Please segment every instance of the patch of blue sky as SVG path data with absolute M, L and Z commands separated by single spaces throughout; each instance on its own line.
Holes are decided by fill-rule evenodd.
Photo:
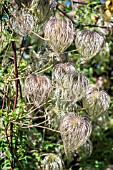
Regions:
M 70 6 L 71 4 L 71 2 L 69 1 L 67 1 L 65 2 L 66 6 Z
M 1 17 L 4 19 L 6 19 L 8 17 L 5 15 Z

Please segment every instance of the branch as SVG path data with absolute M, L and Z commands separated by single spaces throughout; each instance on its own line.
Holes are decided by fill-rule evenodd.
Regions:
M 13 110 L 15 110 L 17 104 L 18 94 L 18 87 L 19 83 L 18 74 L 17 59 L 16 50 L 16 44 L 13 40 L 12 42 L 12 48 L 14 57 L 14 61 L 15 75 L 17 79 L 16 82 L 16 94 L 14 100 Z M 12 156 L 11 161 L 11 170 L 14 170 L 14 164 L 15 164 L 14 160 L 13 145 L 13 124 L 11 121 L 10 126 L 10 151 Z
M 37 127 L 45 129 L 58 133 L 63 133 L 61 131 L 50 128 L 45 126 L 41 126 L 38 124 L 31 125 L 33 124 L 30 125 L 22 123 L 16 122 L 15 122 L 11 120 L 12 123 L 17 125 L 21 125 L 23 127 L 21 128 L 27 129 L 28 128 Z M 41 121 L 40 125 L 42 123 Z M 43 123 L 44 123 L 44 122 L 43 121 Z
M 17 59 L 16 52 L 16 44 L 13 40 L 12 42 L 12 47 L 14 55 L 14 61 L 15 73 L 16 79 L 17 77 L 16 84 L 16 95 L 14 101 L 13 110 L 16 108 L 18 95 L 18 87 L 19 83 L 18 74 Z
M 13 123 L 10 123 L 10 152 L 12 157 L 10 159 L 11 166 L 11 170 L 14 170 L 14 159 L 13 146 L 13 140 L 12 142 L 13 134 Z
M 88 3 L 84 2 L 85 1 L 79 2 L 75 0 L 72 0 L 74 4 L 75 3 L 83 5 L 88 5 Z
M 64 11 L 59 8 L 59 4 L 57 4 L 56 9 L 60 12 L 66 17 L 71 20 L 73 24 L 76 24 L 69 15 L 64 12 Z
M 107 29 L 111 28 L 109 27 L 104 26 L 92 25 L 88 24 L 86 25 L 81 25 L 84 27 L 97 27 Z
M 76 28 L 83 27 L 99 27 L 100 28 L 109 29 L 109 27 L 103 26 L 93 25 L 89 25 L 91 24 L 84 25 L 80 23 L 76 23 L 68 14 L 65 13 L 67 12 L 65 12 L 59 8 L 59 4 L 57 4 L 56 9 L 60 11 L 58 12 L 60 12 L 66 17 L 71 20 L 74 25 L 76 25 Z
M 73 3 L 73 0 L 71 0 L 72 11 L 75 11 L 75 7 Z M 73 20 L 74 20 L 75 15 L 72 16 Z

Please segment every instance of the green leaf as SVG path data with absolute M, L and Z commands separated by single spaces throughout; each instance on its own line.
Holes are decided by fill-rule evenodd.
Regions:
M 8 158 L 11 158 L 11 154 L 9 150 L 5 150 L 7 151 L 5 152 Z

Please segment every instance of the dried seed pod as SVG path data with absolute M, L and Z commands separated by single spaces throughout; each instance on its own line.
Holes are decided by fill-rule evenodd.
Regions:
M 63 111 L 67 113 L 70 112 L 76 112 L 76 111 L 78 108 L 78 106 L 76 102 L 74 101 L 68 101 L 58 100 L 60 101 L 56 100 L 57 107 L 59 108 L 60 112 Z
M 34 21 L 33 17 L 29 12 L 24 10 L 25 9 L 20 9 L 22 10 L 15 10 L 13 13 L 13 15 L 10 20 L 10 24 L 13 31 L 18 34 L 22 36 L 26 36 L 28 34 L 31 29 L 32 31 L 32 29 L 34 25 Z
M 63 100 L 62 95 L 64 95 L 64 94 L 67 95 L 68 92 L 68 96 L 70 94 L 70 90 L 71 86 L 69 86 L 70 80 L 72 84 L 71 78 L 72 80 L 72 75 L 76 72 L 74 66 L 70 63 L 61 64 L 63 63 L 59 64 L 58 64 L 53 68 L 52 73 L 52 83 L 54 86 L 53 96 L 58 99 L 58 102 L 60 98 L 61 99 Z M 67 97 L 65 96 L 65 101 Z M 70 98 L 67 99 L 70 100 Z
M 48 20 L 53 14 L 53 12 L 55 8 L 55 1 L 53 0 L 33 0 L 30 6 L 30 10 L 35 19 L 35 23 L 40 26 L 42 24 Z
M 83 96 L 84 97 L 85 96 L 87 91 L 88 91 L 89 87 L 89 82 L 87 78 L 84 74 L 80 73 L 76 74 L 75 74 L 74 78 L 73 82 L 74 80 L 74 83 L 72 87 L 72 95 L 73 93 L 75 97 L 74 100 L 75 101 L 81 100 Z
M 97 54 L 100 50 L 103 45 L 105 38 L 103 34 L 96 31 L 82 30 L 80 31 L 78 31 L 75 39 L 75 45 L 78 51 L 81 55 L 84 60 L 87 60 L 91 58 Z
M 85 158 L 89 157 L 91 155 L 93 148 L 93 147 L 92 143 L 90 139 L 88 139 L 77 151 L 80 156 L 82 159 Z
M 74 66 L 72 65 L 74 64 L 68 63 L 62 63 L 58 64 L 53 68 L 52 73 L 52 80 L 56 83 L 60 81 L 65 75 L 70 74 L 75 74 L 73 73 L 77 72 Z
M 47 41 L 52 50 L 59 54 L 63 52 L 70 46 L 73 41 L 74 37 L 74 28 L 73 23 L 69 20 L 65 20 L 57 18 L 53 18 L 49 20 L 46 25 L 44 29 L 44 37 L 49 40 Z
M 60 64 L 56 65 L 52 72 L 52 83 L 54 84 L 53 97 L 64 101 L 73 101 L 75 102 L 79 100 L 85 95 L 88 90 L 89 86 L 89 82 L 85 76 L 81 73 L 78 73 L 73 66 L 68 63 L 64 64 Z
M 103 114 L 102 113 L 106 112 L 109 107 L 110 103 L 110 98 L 108 94 L 104 91 L 101 91 L 93 90 L 91 93 L 87 94 L 85 98 L 83 100 L 83 106 L 86 110 L 91 119 L 94 119 L 99 117 Z
M 46 155 L 43 162 L 44 164 L 44 168 L 47 170 L 63 170 L 63 162 L 59 156 L 54 154 L 47 154 L 47 157 Z
M 51 91 L 51 81 L 45 76 L 43 76 L 36 74 L 33 73 L 27 77 L 25 81 L 25 93 L 29 102 L 33 102 L 36 106 L 38 106 L 43 103 L 45 102 L 45 101 L 48 97 Z
M 85 143 L 88 139 L 90 135 L 92 130 L 92 126 L 90 120 L 89 121 L 88 117 L 83 117 L 72 112 L 73 113 L 70 113 L 66 116 L 64 118 L 61 123 L 60 128 L 62 140 L 63 140 L 64 148 L 66 154 L 75 150 L 76 149 L 77 149 Z
M 111 23 L 112 17 L 111 20 L 107 21 L 109 20 L 106 21 L 105 19 L 106 13 L 103 17 L 103 14 L 102 16 L 100 13 L 99 18 L 97 22 L 98 27 L 99 25 L 98 30 L 98 31 L 102 32 L 105 36 L 111 36 L 113 34 L 112 25 L 113 27 L 112 21 Z M 105 27 L 106 28 L 101 28 L 101 27 Z M 107 26 L 108 29 L 106 29 Z

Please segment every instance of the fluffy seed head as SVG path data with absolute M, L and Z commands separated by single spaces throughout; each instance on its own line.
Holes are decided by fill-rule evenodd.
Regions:
M 102 113 L 106 112 L 109 107 L 110 103 L 110 98 L 108 94 L 104 91 L 94 91 L 96 90 L 92 91 L 91 93 L 87 94 L 85 98 L 83 100 L 83 107 L 87 109 L 86 110 L 91 119 L 94 119 L 99 117 L 103 114 Z
M 105 39 L 104 35 L 96 31 L 82 30 L 80 31 L 78 31 L 75 39 L 75 45 L 78 51 L 81 55 L 84 60 L 87 60 L 91 58 L 97 54 L 100 50 L 103 44 Z
M 63 141 L 65 153 L 71 152 L 83 145 L 88 139 L 90 135 L 92 130 L 92 126 L 90 121 L 87 117 L 83 117 L 75 114 L 75 113 L 72 112 L 65 116 L 61 123 L 60 127 L 61 135 Z
M 59 64 L 53 69 L 52 74 L 52 82 L 54 85 L 54 87 L 53 96 L 59 100 L 59 99 L 65 101 L 73 101 L 75 102 L 79 100 L 85 95 L 87 90 L 88 90 L 89 86 L 89 82 L 85 76 L 81 73 L 78 73 L 73 66 L 68 63 L 64 64 Z
M 52 88 L 51 81 L 45 76 L 44 76 L 32 73 L 32 74 L 27 77 L 25 81 L 25 93 L 27 97 L 28 101 L 32 102 L 37 106 L 38 106 L 44 102 L 45 102 L 45 101 L 48 97 L 51 91 L 51 86 Z
M 18 34 L 22 36 L 26 36 L 31 29 L 32 31 L 32 29 L 34 25 L 34 20 L 31 14 L 28 13 L 30 12 L 23 10 L 25 9 L 22 9 L 18 11 L 16 9 L 13 13 L 13 15 L 10 20 L 10 24 L 13 31 Z
M 52 50 L 59 54 L 63 52 L 70 46 L 73 41 L 74 37 L 74 28 L 73 23 L 69 20 L 65 20 L 58 18 L 53 18 L 49 20 L 46 25 L 44 29 L 44 36 L 47 40 L 48 38 L 48 43 Z
M 30 10 L 35 19 L 35 23 L 39 26 L 47 21 L 53 14 L 53 12 L 55 8 L 55 1 L 53 0 L 33 0 L 30 6 Z
M 62 64 L 58 64 L 53 68 L 52 73 L 52 80 L 56 82 L 60 80 L 58 79 L 62 79 L 66 74 L 72 74 L 76 71 L 74 66 L 70 63 L 60 63 Z
M 49 154 L 46 156 L 45 157 L 43 162 L 45 166 L 44 166 L 46 170 L 63 170 L 63 163 L 60 157 L 54 154 Z

